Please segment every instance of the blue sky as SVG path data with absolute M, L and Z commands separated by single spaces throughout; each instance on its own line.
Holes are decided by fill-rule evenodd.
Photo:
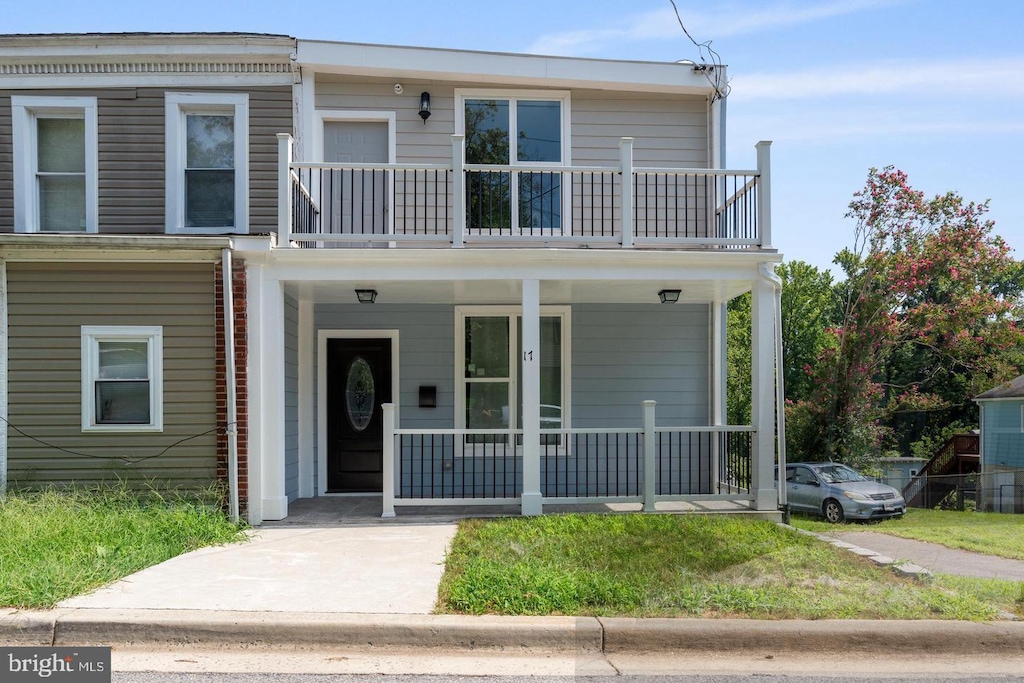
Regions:
M 908 172 L 912 185 L 930 194 L 954 189 L 970 200 L 991 200 L 991 218 L 1018 258 L 1024 257 L 1024 43 L 1024 4 L 1018 0 L 701 0 L 677 0 L 684 22 L 696 41 L 710 40 L 729 68 L 732 90 L 729 100 L 728 167 L 753 168 L 755 142 L 773 139 L 774 242 L 789 257 L 828 267 L 835 252 L 852 242 L 853 222 L 842 217 L 853 192 L 862 187 L 869 167 L 892 164 Z M 517 0 L 513 2 L 313 0 L 295 3 L 176 0 L 172 3 L 140 3 L 136 0 L 36 0 L 27 12 L 25 3 L 0 0 L 4 32 L 163 31 L 247 31 L 289 34 L 301 38 L 663 61 L 698 58 L 697 51 L 678 27 L 669 0 Z

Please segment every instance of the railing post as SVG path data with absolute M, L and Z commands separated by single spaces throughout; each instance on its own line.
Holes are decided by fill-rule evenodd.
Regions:
M 760 245 L 763 249 L 771 248 L 772 244 L 771 223 L 771 185 L 770 162 L 770 151 L 771 141 L 761 141 L 756 144 L 757 156 L 757 168 L 760 177 L 757 198 L 757 211 Z
M 278 133 L 279 171 L 278 225 L 278 246 L 289 247 L 291 242 L 292 221 L 291 172 L 290 165 L 292 161 L 293 145 L 293 137 L 287 133 Z
M 395 489 L 395 404 L 385 402 L 382 406 L 383 428 L 383 493 L 382 518 L 392 518 L 396 516 L 394 503 Z
M 655 504 L 657 491 L 656 470 L 657 466 L 656 457 L 655 407 L 657 402 L 653 400 L 646 400 L 642 402 L 643 410 L 644 446 L 644 495 L 643 512 L 656 512 Z
M 452 206 L 453 224 L 452 245 L 456 248 L 463 248 L 466 229 L 466 181 L 464 168 L 465 160 L 465 135 L 455 134 L 452 138 L 452 171 L 453 175 L 452 194 L 453 208 Z
M 633 144 L 635 139 L 631 137 L 622 137 L 620 141 L 620 159 L 622 179 L 621 188 L 621 245 L 625 248 L 633 248 L 635 228 L 633 218 L 634 206 Z

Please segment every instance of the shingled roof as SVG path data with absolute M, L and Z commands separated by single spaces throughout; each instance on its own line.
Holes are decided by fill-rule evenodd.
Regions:
M 976 397 L 976 399 L 1024 398 L 1024 374 L 1012 380 L 985 392 Z

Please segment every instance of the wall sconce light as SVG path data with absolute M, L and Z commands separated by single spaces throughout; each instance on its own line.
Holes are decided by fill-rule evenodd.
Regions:
M 422 92 L 421 97 L 419 115 L 423 120 L 425 124 L 431 114 L 430 107 L 430 96 L 429 92 Z
M 657 293 L 662 304 L 669 303 L 674 303 L 678 302 L 680 296 L 681 290 L 677 289 L 663 289 Z
M 377 291 L 374 289 L 356 289 L 355 292 L 359 303 L 371 304 L 374 303 L 377 296 Z

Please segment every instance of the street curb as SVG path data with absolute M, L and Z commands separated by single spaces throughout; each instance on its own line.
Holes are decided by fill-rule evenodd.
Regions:
M 68 612 L 56 621 L 54 645 L 78 645 L 123 643 L 129 645 L 202 645 L 330 646 L 390 649 L 435 648 L 513 652 L 601 652 L 603 630 L 593 618 L 555 617 L 517 617 L 436 615 L 236 612 L 180 610 L 99 610 L 81 609 Z
M 779 621 L 736 619 L 547 617 L 251 612 L 77 609 L 48 612 L 0 611 L 0 645 L 99 645 L 171 648 L 184 646 L 305 648 L 322 646 L 382 651 L 435 649 L 513 653 L 611 654 L 672 652 L 711 653 L 870 653 L 874 655 L 934 654 L 951 655 L 1024 655 L 1024 622 L 996 622 L 828 620 L 793 620 Z
M 683 651 L 724 652 L 748 651 L 845 654 L 860 652 L 882 655 L 925 654 L 963 655 L 1024 653 L 1024 623 L 991 622 L 987 623 L 939 621 L 805 620 L 768 621 L 736 620 L 636 619 L 600 618 L 604 631 L 604 653 Z

